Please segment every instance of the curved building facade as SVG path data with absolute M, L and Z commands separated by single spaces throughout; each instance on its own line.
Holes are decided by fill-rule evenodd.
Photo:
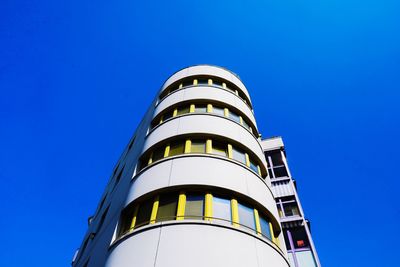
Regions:
M 118 267 L 139 266 L 272 266 L 280 267 L 290 266 L 276 204 L 268 174 L 268 167 L 259 135 L 250 96 L 242 81 L 234 73 L 219 67 L 202 65 L 182 69 L 168 78 L 150 107 L 120 159 L 115 169 L 94 216 L 89 219 L 89 229 L 80 248 L 74 257 L 73 266 L 91 267 L 96 266 Z

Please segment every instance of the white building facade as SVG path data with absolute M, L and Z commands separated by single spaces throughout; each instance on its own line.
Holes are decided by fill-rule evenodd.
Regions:
M 264 266 L 289 267 L 289 257 L 268 170 L 268 166 L 254 115 L 249 92 L 236 74 L 217 66 L 199 65 L 180 70 L 167 79 L 156 98 L 145 115 L 117 164 L 95 214 L 89 221 L 89 227 L 81 246 L 74 257 L 72 265 L 82 267 L 175 266 Z

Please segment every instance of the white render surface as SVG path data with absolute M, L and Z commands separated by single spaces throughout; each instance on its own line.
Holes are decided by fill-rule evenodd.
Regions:
M 277 252 L 272 246 L 267 243 L 242 232 L 212 225 L 193 223 L 195 224 L 174 224 L 153 228 L 133 235 L 125 241 L 115 247 L 112 251 L 108 261 L 105 266 L 110 267 L 116 266 L 121 267 L 141 266 L 142 267 L 152 266 L 165 267 L 185 266 L 200 267 L 206 266 L 215 267 L 225 266 L 238 267 L 257 267 L 266 266 L 287 267 L 288 263 L 283 255 Z

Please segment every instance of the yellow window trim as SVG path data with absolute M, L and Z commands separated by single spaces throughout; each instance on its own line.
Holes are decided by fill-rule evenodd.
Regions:
M 225 117 L 229 117 L 229 112 L 228 108 L 224 108 L 224 115 Z
M 156 196 L 154 201 L 153 204 L 150 220 L 150 224 L 154 224 L 156 220 L 159 204 L 159 196 Z
M 246 152 L 245 154 L 246 164 L 247 167 L 250 167 L 250 161 L 249 156 Z
M 189 138 L 187 141 L 186 139 L 184 151 L 185 155 L 187 153 L 191 153 L 191 141 Z
M 239 95 L 239 91 L 237 90 L 235 90 L 235 93 L 238 97 Z
M 239 218 L 238 207 L 238 203 L 236 199 L 231 199 L 231 209 L 232 219 L 232 223 L 234 227 L 239 227 Z
M 193 85 L 198 85 L 198 80 L 196 79 L 193 80 Z
M 139 205 L 136 205 L 135 209 L 134 207 L 133 217 L 131 222 L 130 231 L 132 231 L 134 229 L 136 222 L 137 215 L 139 207 Z
M 260 235 L 261 235 L 261 226 L 259 216 L 258 210 L 256 209 L 254 209 L 254 215 L 256 227 L 257 234 Z
M 183 83 L 180 83 L 179 85 L 179 89 L 183 88 Z
M 164 158 L 168 157 L 169 155 L 170 149 L 170 145 L 168 144 L 165 149 L 164 154 Z
M 177 220 L 183 220 L 184 218 L 186 203 L 186 196 L 184 192 L 181 192 L 179 195 L 178 201 L 177 214 Z
M 208 113 L 212 113 L 213 112 L 213 108 L 212 104 L 207 104 L 207 111 Z
M 231 144 L 228 144 L 228 158 L 232 159 L 233 157 L 233 148 Z
M 243 120 L 242 116 L 239 116 L 241 126 L 242 124 L 243 126 Z
M 226 83 L 223 82 L 222 85 L 222 86 L 225 90 L 227 88 Z
M 212 85 L 213 84 L 213 80 L 212 79 L 208 79 L 208 85 Z
M 212 204 L 213 198 L 211 193 L 207 193 L 205 196 L 205 220 L 211 221 L 211 219 L 213 215 L 213 208 Z
M 206 142 L 206 153 L 212 153 L 212 141 L 211 139 L 207 139 Z
M 258 173 L 261 177 L 262 175 L 260 165 L 257 165 Z
M 272 224 L 273 223 L 269 222 L 269 226 L 270 230 L 273 243 L 275 243 L 279 248 L 279 241 L 275 236 L 274 230 L 273 229 Z
M 147 166 L 148 165 L 152 164 L 153 151 L 150 155 L 148 162 Z
M 195 112 L 195 104 L 192 104 L 191 103 L 189 112 L 191 113 Z
M 165 115 L 161 115 L 159 123 L 160 124 L 164 123 L 163 122 L 163 116 Z

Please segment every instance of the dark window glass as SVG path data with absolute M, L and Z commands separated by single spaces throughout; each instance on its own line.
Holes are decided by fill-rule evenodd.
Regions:
M 199 194 L 187 194 L 186 198 L 185 213 L 185 218 L 192 219 L 203 219 L 202 217 L 204 213 L 204 196 Z
M 220 116 L 224 116 L 224 109 L 219 107 L 213 107 L 213 113 Z
M 178 196 L 175 194 L 163 194 L 165 195 L 161 195 L 159 201 L 159 205 L 157 213 L 156 221 L 174 220 L 176 215 L 177 207 Z
M 277 166 L 284 165 L 284 163 L 282 159 L 281 151 L 280 150 L 277 150 L 269 152 L 269 154 L 271 158 L 273 166 Z
M 241 162 L 242 163 L 246 164 L 246 158 L 245 153 L 237 149 L 233 148 L 232 150 L 233 154 L 233 159 L 234 159 Z
M 278 212 L 280 217 L 283 217 L 283 213 L 280 205 L 277 205 Z
M 238 123 L 240 123 L 240 119 L 239 115 L 235 114 L 237 113 L 231 112 L 229 114 L 229 118 L 234 121 Z
M 285 216 L 295 216 L 299 215 L 298 207 L 297 206 L 295 202 L 291 202 L 289 203 L 283 203 L 284 212 Z
M 182 142 L 174 142 L 170 144 L 170 147 L 169 156 L 173 156 L 183 154 L 184 152 L 184 143 Z
M 245 205 L 239 203 L 238 206 L 239 218 L 239 222 L 240 224 L 252 229 L 256 229 L 255 228 L 254 211 L 253 208 L 251 208 Z
M 164 147 L 160 147 L 156 149 L 153 152 L 152 158 L 152 162 L 158 161 L 159 160 L 163 158 L 164 158 L 165 149 Z
M 196 104 L 195 107 L 195 112 L 202 113 L 203 113 L 207 112 L 207 108 L 206 105 L 200 105 Z
M 142 226 L 149 223 L 151 215 L 153 204 L 153 200 L 147 200 L 139 205 L 139 209 L 136 218 L 135 228 Z
M 123 235 L 124 234 L 130 230 L 131 225 L 134 213 L 134 209 L 130 208 L 124 210 L 121 216 L 121 218 L 119 226 L 119 236 Z
M 191 145 L 191 153 L 205 153 L 206 149 L 206 141 L 204 140 L 192 140 Z
M 222 81 L 218 80 L 214 80 L 213 78 L 213 85 L 222 86 Z
M 215 154 L 227 157 L 227 145 L 216 141 L 212 141 L 212 154 Z
M 204 85 L 208 84 L 208 79 L 204 78 L 200 78 L 199 80 L 198 78 L 198 84 L 200 85 Z
M 291 247 L 291 246 L 288 236 L 288 231 L 287 229 L 283 229 L 284 239 L 285 239 L 286 249 L 289 250 L 287 251 L 292 250 Z
M 181 115 L 189 113 L 190 109 L 190 107 L 188 106 L 182 106 L 184 107 L 179 107 L 177 111 L 177 115 Z
M 287 171 L 285 166 L 281 166 L 283 167 L 275 167 L 273 168 L 275 176 L 276 177 L 287 177 L 288 175 Z
M 230 203 L 232 202 L 228 199 L 216 197 L 214 195 L 213 200 L 213 217 L 216 218 L 225 220 L 228 222 L 232 221 L 231 220 L 231 208 Z
M 304 227 L 299 227 L 290 230 L 295 248 L 304 248 L 309 247 L 309 242 Z
M 268 169 L 268 173 L 270 178 L 273 178 L 272 171 L 269 167 Z
M 261 231 L 263 235 L 270 239 L 272 239 L 271 237 L 271 233 L 269 225 L 269 221 L 263 216 L 260 215 L 259 217 L 260 221 Z
M 188 80 L 183 81 L 182 85 L 183 83 L 183 87 L 193 85 L 193 80 L 192 79 L 188 79 Z
M 173 115 L 173 111 L 168 111 L 170 112 L 166 112 L 163 116 L 163 121 L 165 121 L 169 119 L 170 117 L 171 119 Z

